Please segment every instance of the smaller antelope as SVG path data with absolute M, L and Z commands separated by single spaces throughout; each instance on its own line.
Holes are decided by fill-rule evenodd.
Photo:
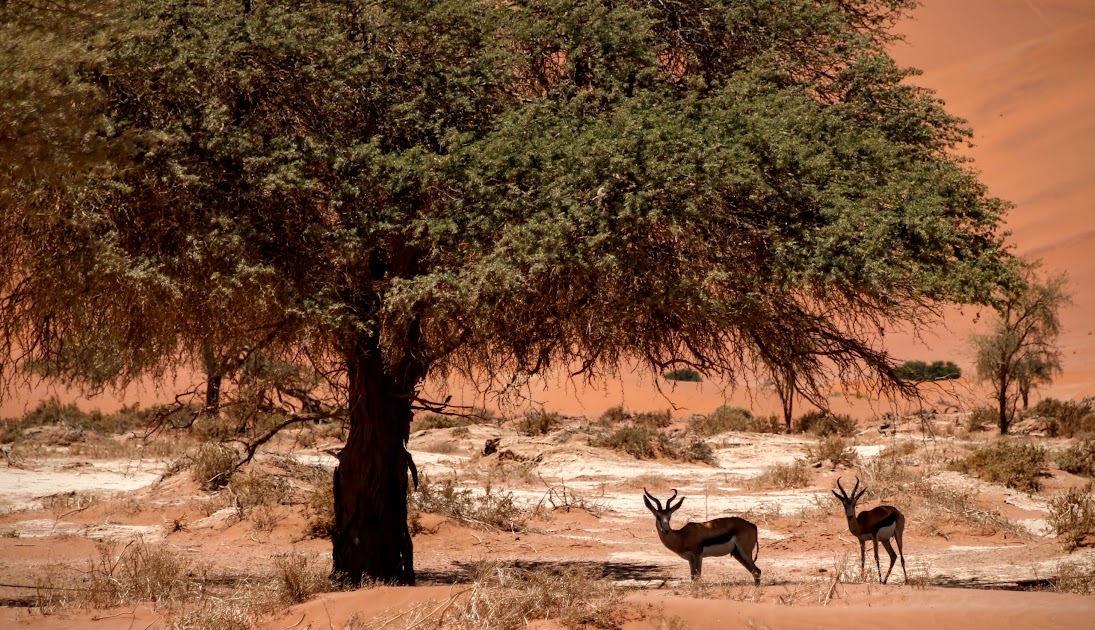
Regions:
M 906 517 L 896 508 L 885 504 L 855 515 L 855 505 L 865 492 L 866 488 L 858 492 L 860 481 L 858 477 L 850 497 L 842 486 L 838 477 L 837 483 L 840 493 L 834 490 L 833 494 L 842 502 L 850 531 L 854 535 L 858 537 L 861 549 L 861 574 L 864 570 L 865 558 L 865 541 L 873 540 L 874 555 L 881 583 L 886 583 L 894 566 L 897 557 L 889 541 L 892 536 L 896 541 L 901 560 L 902 568 L 907 584 L 907 576 L 902 546 L 902 540 Z M 884 546 L 890 558 L 890 564 L 885 579 L 881 573 L 878 550 L 879 541 Z
M 758 530 L 755 524 L 737 517 L 724 517 L 700 523 L 688 523 L 680 529 L 673 530 L 670 525 L 671 514 L 681 507 L 684 497 L 680 498 L 674 506 L 672 502 L 679 492 L 674 489 L 663 510 L 661 502 L 644 488 L 644 504 L 656 517 L 656 528 L 660 539 L 664 546 L 689 562 L 691 577 L 694 581 L 701 576 L 703 558 L 724 556 L 730 554 L 752 574 L 756 585 L 760 585 L 761 570 L 754 564 L 759 554 Z

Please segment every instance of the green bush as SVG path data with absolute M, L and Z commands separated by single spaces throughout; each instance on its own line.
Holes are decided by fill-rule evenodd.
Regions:
M 1070 446 L 1057 454 L 1056 461 L 1061 470 L 1078 475 L 1095 478 L 1095 440 L 1089 439 L 1084 439 Z
M 721 406 L 707 416 L 695 416 L 689 420 L 689 430 L 701 436 L 710 436 L 730 431 L 769 433 L 778 433 L 780 429 L 778 421 L 773 417 L 756 417 L 747 409 L 729 406 Z
M 702 382 L 702 378 L 699 372 L 690 368 L 685 368 L 681 369 L 675 369 L 664 374 L 664 378 L 672 381 L 695 382 Z
M 1047 434 L 1051 437 L 1072 437 L 1083 434 L 1095 434 L 1095 412 L 1090 401 L 1086 400 L 1078 402 L 1072 401 L 1062 401 L 1051 398 L 1046 398 L 1038 402 L 1027 414 L 1045 418 Z
M 796 423 L 797 429 L 801 432 L 807 432 L 822 437 L 837 435 L 848 437 L 855 435 L 857 431 L 856 421 L 846 414 L 834 414 L 823 411 L 813 411 L 801 416 Z
M 961 369 L 953 362 L 935 361 L 930 364 L 922 361 L 907 361 L 895 370 L 895 374 L 900 380 L 923 382 L 958 379 L 961 375 Z
M 1032 492 L 1040 489 L 1039 479 L 1046 464 L 1046 449 L 1034 445 L 1000 440 L 992 444 L 981 448 L 964 458 L 950 464 L 953 470 L 975 475 L 986 481 L 1002 484 L 1011 488 Z

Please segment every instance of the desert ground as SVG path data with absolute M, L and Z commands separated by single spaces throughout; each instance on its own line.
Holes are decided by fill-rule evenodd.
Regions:
M 203 490 L 199 464 L 207 460 L 201 433 L 168 430 L 146 441 L 135 431 L 76 430 L 70 421 L 34 426 L 4 441 L 0 482 L 0 628 L 324 628 L 529 627 L 744 628 L 993 627 L 1091 628 L 1095 615 L 1095 535 L 1089 530 L 1060 535 L 1052 526 L 1064 496 L 1090 496 L 1089 478 L 1062 471 L 1058 457 L 1083 443 L 1082 437 L 1050 437 L 1046 420 L 1033 415 L 1016 426 L 1015 446 L 1043 449 L 1046 458 L 1033 483 L 1016 488 L 962 462 L 998 441 L 992 430 L 979 430 L 970 413 L 987 402 L 976 386 L 963 382 L 927 392 L 920 402 L 865 398 L 833 388 L 830 408 L 855 419 L 838 438 L 807 431 L 787 434 L 734 429 L 700 433 L 697 422 L 727 403 L 770 415 L 778 404 L 764 386 L 731 389 L 717 382 L 671 384 L 625 368 L 617 377 L 590 384 L 543 379 L 494 420 L 443 428 L 423 418 L 409 445 L 424 482 L 411 501 L 418 587 L 373 586 L 346 592 L 329 592 L 330 542 L 323 537 L 324 493 L 344 429 L 337 425 L 304 426 L 270 443 L 226 487 Z M 972 146 L 965 148 L 992 193 L 1016 204 L 1007 221 L 1017 253 L 1041 258 L 1048 272 L 1067 271 L 1073 304 L 1062 313 L 1063 375 L 1037 396 L 1076 401 L 1095 395 L 1095 176 L 1091 159 L 1095 135 L 1095 3 L 1088 0 L 928 0 L 897 28 L 907 38 L 892 48 L 898 62 L 925 70 L 915 83 L 932 89 L 975 130 Z M 728 515 L 745 517 L 759 526 L 761 587 L 730 557 L 706 559 L 702 581 L 689 581 L 687 563 L 662 546 L 642 500 L 644 487 L 663 500 L 675 489 L 686 499 L 673 525 Z M 867 570 L 860 572 L 856 542 L 831 491 L 839 477 L 850 486 L 858 475 L 868 489 L 861 508 L 892 504 L 906 513 L 906 579 L 898 562 L 887 584 L 880 585 L 868 545 Z M 900 358 L 955 360 L 969 373 L 968 334 L 986 321 L 988 312 L 969 309 L 949 313 L 945 325 L 890 335 L 886 346 Z M 164 393 L 145 389 L 110 400 L 47 387 L 3 400 L 0 415 L 11 423 L 53 394 L 87 409 L 139 402 L 146 408 Z M 672 442 L 641 459 L 610 444 L 595 446 L 623 426 L 638 426 L 668 409 L 670 422 L 652 429 Z M 457 382 L 434 385 L 470 407 L 499 403 Z M 532 427 L 521 406 L 546 410 L 551 421 Z M 606 418 L 605 411 L 618 406 L 641 416 Z
M 330 517 L 329 478 L 344 429 L 339 425 L 307 425 L 269 444 L 223 488 L 202 489 L 210 464 L 207 437 L 196 430 L 167 430 L 150 439 L 72 428 L 78 421 L 29 426 L 5 449 L 6 464 L 0 468 L 0 626 L 35 628 L 241 628 L 520 627 L 525 616 L 543 627 L 699 628 L 712 627 L 864 627 L 886 621 L 903 626 L 923 618 L 936 627 L 975 627 L 1006 619 L 1015 627 L 1089 627 L 1095 607 L 1095 535 L 1088 521 L 1071 540 L 1053 527 L 1054 503 L 1071 491 L 1090 500 L 1089 479 L 1059 469 L 1060 454 L 1090 440 L 1045 436 L 1047 421 L 1031 415 L 1007 444 L 1044 450 L 1045 459 L 1032 478 L 993 478 L 986 470 L 961 466 L 973 454 L 999 443 L 992 430 L 979 430 L 966 411 L 851 421 L 845 415 L 802 432 L 772 433 L 769 419 L 725 408 L 704 416 L 674 419 L 668 411 L 632 413 L 616 407 L 595 418 L 547 413 L 475 421 L 425 415 L 416 421 L 410 445 L 422 482 L 410 501 L 418 587 L 372 586 L 349 592 L 329 592 L 330 544 L 321 533 Z M 706 559 L 701 581 L 690 581 L 687 563 L 662 546 L 641 496 L 645 489 L 663 500 L 675 490 L 686 498 L 674 525 L 733 514 L 758 525 L 761 586 L 731 557 Z M 904 574 L 899 560 L 887 584 L 880 584 L 869 543 L 864 571 L 840 504 L 830 492 L 840 477 L 849 490 L 857 477 L 868 490 L 860 509 L 891 503 L 906 515 Z

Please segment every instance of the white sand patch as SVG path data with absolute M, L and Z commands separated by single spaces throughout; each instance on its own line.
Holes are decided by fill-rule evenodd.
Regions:
M 14 523 L 13 528 L 20 538 L 35 538 L 59 536 L 79 536 L 97 540 L 111 540 L 126 541 L 138 539 L 143 539 L 147 541 L 156 541 L 163 538 L 163 528 L 158 526 L 150 526 L 107 524 L 81 525 L 69 522 L 50 519 L 33 519 Z
M 7 512 L 40 507 L 42 497 L 68 492 L 95 494 L 108 494 L 136 490 L 154 484 L 167 468 L 167 463 L 159 460 L 106 460 L 86 461 L 66 459 L 43 460 L 28 468 L 0 468 L 0 509 Z
M 859 457 L 877 457 L 885 446 L 882 445 L 854 445 L 853 448 Z
M 1044 537 L 1054 537 L 1049 527 L 1049 523 L 1047 519 L 1039 518 L 1033 519 L 1020 519 L 1015 522 L 1032 534 Z

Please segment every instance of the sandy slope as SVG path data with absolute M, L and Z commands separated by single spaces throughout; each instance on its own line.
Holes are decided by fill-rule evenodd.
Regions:
M 1095 3 L 1088 0 L 929 0 L 900 27 L 908 42 L 894 46 L 893 53 L 900 63 L 926 70 L 916 83 L 936 90 L 951 112 L 967 119 L 974 130 L 974 146 L 967 151 L 992 193 L 1016 204 L 1007 222 L 1019 254 L 1044 259 L 1048 271 L 1068 271 L 1074 306 L 1063 314 L 1064 329 L 1061 342 L 1065 355 L 1066 378 L 1055 389 L 1059 396 L 1095 395 L 1095 159 L 1095 92 L 1090 86 L 1095 84 Z M 955 333 L 964 333 L 966 326 L 959 324 Z

